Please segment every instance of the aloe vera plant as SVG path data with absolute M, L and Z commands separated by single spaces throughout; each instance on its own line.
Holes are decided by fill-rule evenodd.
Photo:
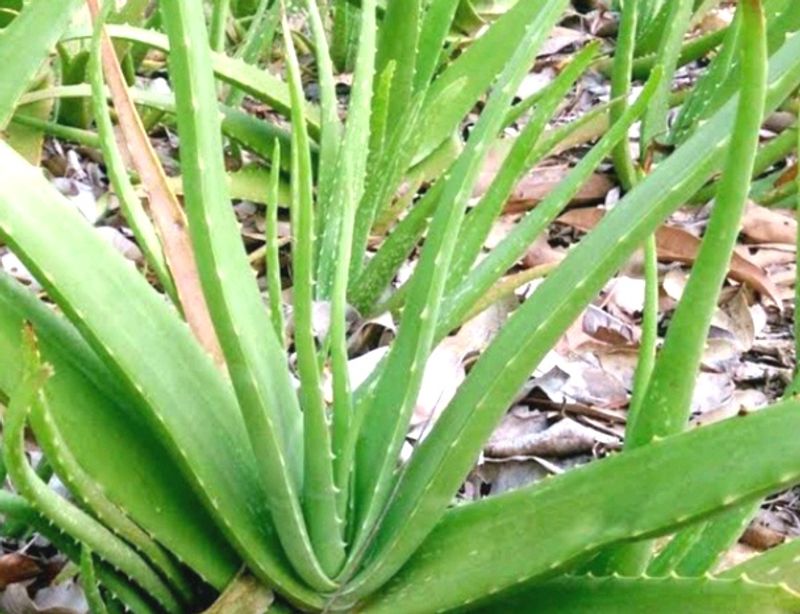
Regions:
M 792 396 L 756 414 L 684 433 L 694 378 L 754 171 L 761 122 L 800 87 L 800 37 L 784 19 L 785 1 L 742 0 L 712 72 L 727 80 L 717 95 L 701 80 L 672 135 L 664 134 L 670 82 L 681 49 L 679 34 L 655 41 L 655 26 L 675 14 L 684 25 L 709 5 L 676 0 L 623 5 L 610 126 L 558 187 L 485 256 L 483 244 L 518 179 L 582 125 L 546 130 L 562 99 L 598 56 L 595 45 L 582 50 L 536 101 L 515 109 L 514 96 L 567 1 L 515 2 L 458 55 L 447 42 L 480 17 L 474 3 L 443 0 L 386 3 L 300 1 L 309 32 L 295 32 L 282 4 L 161 0 L 149 19 L 159 30 L 105 23 L 116 3 L 88 0 L 93 26 L 70 24 L 80 3 L 30 1 L 0 36 L 0 57 L 25 43 L 19 32 L 42 22 L 12 84 L 0 77 L 0 122 L 10 122 L 22 104 L 68 96 L 90 99 L 97 133 L 70 129 L 47 118 L 25 124 L 100 147 L 125 216 L 158 279 L 154 285 L 108 246 L 11 142 L 0 143 L 0 237 L 41 283 L 56 310 L 6 275 L 0 276 L 0 396 L 3 400 L 3 464 L 11 483 L 0 494 L 0 514 L 39 531 L 79 565 L 90 611 L 195 612 L 221 594 L 211 613 L 237 607 L 360 612 L 523 611 L 797 611 L 800 607 L 798 546 L 790 543 L 721 574 L 709 573 L 764 496 L 800 482 L 798 401 Z M 637 379 L 625 451 L 515 492 L 456 507 L 450 505 L 484 444 L 533 370 L 606 283 L 672 212 L 689 201 L 721 170 L 708 232 L 662 351 Z M 427 361 L 437 344 L 462 325 L 570 201 L 596 167 L 612 154 L 628 193 L 506 321 L 407 462 L 399 459 Z M 246 190 L 266 205 L 266 296 L 261 296 L 231 203 L 241 177 L 226 171 L 223 137 L 258 158 Z M 348 306 L 370 316 L 390 307 L 398 313 L 398 329 L 385 358 L 363 384 L 354 387 L 348 371 Z M 130 49 L 113 40 L 166 52 L 172 95 L 158 97 L 126 85 L 120 60 Z M 59 85 L 26 91 L 56 45 L 87 47 L 89 86 Z M 165 111 L 180 140 L 180 185 L 163 174 L 138 114 L 144 106 Z M 508 124 L 530 108 L 530 116 L 489 188 L 473 207 L 468 206 L 483 166 Z M 647 141 L 668 136 L 677 148 L 646 169 L 636 167 L 626 146 L 629 128 L 643 119 Z M 53 493 L 25 458 L 27 425 L 72 499 Z M 284 296 L 277 223 L 286 214 L 291 222 L 291 297 Z M 260 52 L 279 30 L 286 75 L 276 76 L 257 66 Z M 236 109 L 245 93 L 269 105 L 288 122 L 289 130 Z M 299 43 L 313 54 L 320 103 L 305 100 Z M 638 54 L 658 54 L 638 99 L 626 103 Z M 344 118 L 337 98 L 335 72 L 352 67 L 353 86 Z M 421 255 L 409 282 L 396 289 L 396 272 L 415 248 Z M 464 143 L 459 133 L 464 117 L 485 97 L 479 119 Z M 314 307 L 320 300 L 331 305 L 328 331 L 315 330 Z M 655 553 L 652 538 L 668 536 L 669 544 Z M 131 14 L 144 15 L 139 2 L 129 2 Z M 116 138 L 109 99 L 121 126 Z M 330 372 L 332 398 L 322 387 Z M 371 235 L 378 251 L 367 258 Z M 291 331 L 283 309 L 292 306 Z M 394 199 L 411 185 L 411 197 Z

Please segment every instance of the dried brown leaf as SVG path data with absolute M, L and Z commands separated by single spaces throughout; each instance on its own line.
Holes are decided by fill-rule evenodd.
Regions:
M 121 148 L 126 149 L 148 195 L 149 211 L 162 244 L 164 252 L 178 295 L 184 317 L 200 343 L 214 358 L 218 364 L 222 364 L 223 357 L 202 289 L 184 213 L 175 195 L 170 188 L 166 175 L 150 142 L 127 87 L 123 73 L 110 38 L 104 33 L 101 50 L 102 62 L 107 84 L 117 113 L 120 130 L 123 136 Z M 87 0 L 93 19 L 97 19 L 99 12 L 98 0 Z
M 41 573 L 42 569 L 35 559 L 21 553 L 11 553 L 0 556 L 0 590 L 4 589 L 10 584 L 21 582 L 35 578 Z
M 797 223 L 795 219 L 782 211 L 765 207 L 750 203 L 743 217 L 742 232 L 750 241 L 757 243 L 771 243 L 795 245 L 797 232 Z
M 693 263 L 697 256 L 701 242 L 699 238 L 682 229 L 669 226 L 661 226 L 656 233 L 657 250 L 659 260 L 669 262 Z M 738 252 L 734 252 L 729 269 L 729 275 L 732 279 L 749 285 L 770 299 L 778 306 L 783 305 L 780 293 L 763 269 Z M 604 216 L 604 211 L 598 208 L 585 208 L 569 211 L 558 218 L 559 222 L 572 226 L 582 231 L 587 232 L 594 228 Z

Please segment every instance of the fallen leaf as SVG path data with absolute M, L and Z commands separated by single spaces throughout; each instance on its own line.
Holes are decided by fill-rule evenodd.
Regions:
M 525 436 L 530 436 L 547 430 L 549 426 L 549 422 L 545 413 L 538 411 L 532 411 L 523 405 L 516 405 L 504 415 L 500 423 L 495 429 L 487 445 L 493 445 L 501 442 L 519 438 Z
M 697 376 L 691 407 L 692 414 L 704 414 L 716 409 L 728 402 L 733 397 L 735 386 L 733 380 L 732 375 L 728 373 L 712 373 L 701 371 Z
M 422 439 L 427 433 L 455 394 L 466 375 L 464 364 L 467 357 L 483 350 L 500 329 L 516 304 L 516 300 L 502 300 L 495 303 L 470 320 L 461 327 L 458 333 L 443 340 L 434 350 L 428 359 L 413 414 L 409 436 L 415 439 Z
M 508 213 L 527 211 L 548 196 L 566 177 L 571 172 L 571 167 L 563 165 L 537 168 L 529 173 L 517 184 L 509 198 L 504 211 Z M 593 173 L 582 186 L 570 202 L 573 205 L 583 205 L 591 203 L 602 202 L 609 190 L 615 186 L 606 174 Z
M 682 229 L 664 225 L 656 231 L 657 252 L 659 260 L 669 262 L 693 263 L 697 256 L 701 242 L 699 238 Z M 728 275 L 733 279 L 742 283 L 746 283 L 767 297 L 780 307 L 782 303 L 780 293 L 763 269 L 738 252 L 733 253 Z M 604 211 L 598 208 L 583 208 L 569 211 L 559 217 L 557 221 L 574 227 L 584 232 L 592 230 L 604 216 Z
M 753 389 L 747 389 L 745 390 L 736 390 L 729 400 L 720 406 L 712 410 L 706 412 L 698 416 L 691 422 L 693 426 L 704 426 L 728 419 L 738 415 L 744 411 L 751 412 L 765 407 L 769 404 L 769 400 L 763 392 Z
M 753 522 L 747 528 L 741 538 L 743 543 L 759 551 L 763 551 L 774 547 L 782 543 L 786 540 L 786 536 L 781 533 L 763 525 L 757 522 Z
M 560 164 L 537 167 L 528 172 L 518 183 L 509 195 L 504 212 L 509 213 L 525 212 L 540 202 L 562 182 L 572 169 L 569 165 Z M 502 140 L 490 150 L 472 194 L 475 199 L 484 195 L 502 167 L 514 141 L 513 137 Z M 614 184 L 606 174 L 593 173 L 580 189 L 571 202 L 574 206 L 602 202 Z
M 591 337 L 606 344 L 617 346 L 634 345 L 637 341 L 638 335 L 636 330 L 629 324 L 594 305 L 589 305 L 582 318 L 582 330 Z
M 794 264 L 796 257 L 796 249 L 794 245 L 780 244 L 762 244 L 749 256 L 750 260 L 765 269 L 779 265 Z
M 749 203 L 742 220 L 742 233 L 754 243 L 782 243 L 794 245 L 797 239 L 797 224 L 796 220 L 780 210 L 760 206 L 753 203 Z
M 553 248 L 549 244 L 546 236 L 540 235 L 530 246 L 523 257 L 522 263 L 525 268 L 532 268 L 543 265 L 557 263 L 563 260 L 566 255 L 564 251 Z
M 42 286 L 38 282 L 33 275 L 16 255 L 10 252 L 8 252 L 0 256 L 0 268 L 7 273 L 30 288 L 33 292 L 38 292 L 42 290 Z
M 566 457 L 582 453 L 591 452 L 596 444 L 615 444 L 619 442 L 616 438 L 587 427 L 569 418 L 565 418 L 543 431 L 537 432 L 522 432 L 515 436 L 507 436 L 502 439 L 498 439 L 493 436 L 484 448 L 484 452 L 488 457 L 503 458 L 525 456 Z
M 76 582 L 69 581 L 49 587 L 43 588 L 36 593 L 35 599 L 30 598 L 24 585 L 20 583 L 10 584 L 0 595 L 0 612 L 7 614 L 84 614 L 87 610 L 87 605 L 81 587 Z
M 587 364 L 584 368 L 575 368 L 573 362 L 571 375 L 563 390 L 564 394 L 576 401 L 603 408 L 614 409 L 626 406 L 629 400 L 628 388 L 613 375 L 598 367 L 594 367 Z
M 566 28 L 561 26 L 557 26 L 551 29 L 551 30 L 548 38 L 541 47 L 538 56 L 543 56 L 555 54 L 569 46 L 589 40 L 591 38 L 587 33 L 570 28 Z
M 390 347 L 384 346 L 361 355 L 348 361 L 348 371 L 351 388 L 354 390 L 364 382 L 388 353 Z M 327 402 L 332 403 L 333 399 L 332 380 L 329 371 L 326 371 L 323 377 L 322 387 L 324 396 Z
M 517 98 L 525 99 L 548 86 L 553 80 L 556 74 L 554 69 L 548 66 L 542 70 L 529 73 L 522 81 L 516 93 Z
M 26 581 L 37 577 L 42 570 L 39 564 L 32 558 L 21 553 L 11 553 L 0 556 L 0 590 L 4 589 L 10 584 Z
M 139 263 L 143 262 L 143 255 L 140 249 L 134 242 L 129 239 L 119 230 L 113 227 L 107 226 L 96 227 L 96 231 L 115 249 L 125 258 L 134 262 Z
M 645 282 L 644 278 L 636 278 L 624 275 L 620 275 L 612 280 L 607 296 L 606 301 L 607 306 L 617 308 L 629 316 L 641 313 L 644 308 Z
M 516 490 L 539 481 L 552 473 L 540 463 L 533 459 L 488 459 L 477 469 L 477 474 L 482 482 L 489 485 L 491 494 L 496 495 Z

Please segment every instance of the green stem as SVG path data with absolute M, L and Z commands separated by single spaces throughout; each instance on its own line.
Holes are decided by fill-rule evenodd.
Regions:
M 90 131 L 63 125 L 58 123 L 24 115 L 17 114 L 11 119 L 11 123 L 31 128 L 60 139 L 72 142 L 88 147 L 96 148 L 100 146 L 100 138 L 97 133 Z
M 645 260 L 645 296 L 642 325 L 642 331 L 637 366 L 634 377 L 633 392 L 628 412 L 628 421 L 634 421 L 641 409 L 644 395 L 646 391 L 655 362 L 657 338 L 659 295 L 658 262 L 655 235 L 653 234 L 646 240 L 644 248 Z
M 225 47 L 226 30 L 228 18 L 230 14 L 230 0 L 215 0 L 212 16 L 210 31 L 210 45 L 213 51 L 223 52 Z
M 90 614 L 109 614 L 102 597 L 97 580 L 96 575 L 92 552 L 88 546 L 83 545 L 81 549 L 81 562 L 80 566 L 81 576 L 81 584 L 83 588 Z
M 277 232 L 279 206 L 281 149 L 279 141 L 275 140 L 273 148 L 272 163 L 270 174 L 269 193 L 266 214 L 265 232 L 266 250 L 266 275 L 271 318 L 275 332 L 279 340 L 285 340 L 285 328 L 283 310 L 281 270 L 279 254 L 278 231 Z

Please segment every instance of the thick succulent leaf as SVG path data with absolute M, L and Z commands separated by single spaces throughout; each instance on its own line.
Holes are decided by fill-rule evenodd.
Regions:
M 210 66 L 220 79 L 238 88 L 257 99 L 267 103 L 280 112 L 289 115 L 291 104 L 288 86 L 285 82 L 266 71 L 235 58 L 219 53 L 211 53 Z M 107 28 L 107 32 L 112 38 L 140 44 L 169 53 L 170 45 L 168 37 L 160 32 L 138 28 L 126 25 L 112 25 Z M 310 132 L 314 135 L 318 134 L 320 128 L 319 109 L 309 104 L 307 111 L 307 118 Z M 91 32 L 84 29 L 76 29 L 66 33 L 63 40 L 91 38 Z
M 755 496 L 777 491 L 800 481 L 800 442 L 795 435 L 800 425 L 800 402 L 786 401 L 763 411 L 654 442 L 650 445 L 584 466 L 530 487 L 450 510 L 406 565 L 363 609 L 370 612 L 393 612 L 400 606 L 404 612 L 420 612 L 461 607 L 481 597 L 539 579 L 565 569 L 600 548 L 619 541 L 663 534 Z M 685 475 L 693 475 L 691 482 L 686 482 Z M 418 590 L 427 583 L 429 591 Z
M 269 0 L 259 0 L 259 2 L 243 40 L 237 49 L 235 55 L 249 64 L 256 64 L 265 50 L 271 48 L 277 29 L 280 17 L 280 3 Z M 235 88 L 231 88 L 226 99 L 226 104 L 237 108 L 245 97 L 244 92 Z
M 3 441 L 3 457 L 11 480 L 17 490 L 44 516 L 60 529 L 95 549 L 104 560 L 118 569 L 154 597 L 167 612 L 178 612 L 181 607 L 170 589 L 155 572 L 128 544 L 114 536 L 110 530 L 70 502 L 55 493 L 28 463 L 25 451 L 25 431 L 28 413 L 35 404 L 47 404 L 43 386 L 52 374 L 52 366 L 41 364 L 31 332 L 25 340 L 26 349 L 23 361 L 23 374 L 19 384 L 12 393 L 4 416 Z
M 735 53 L 740 27 L 737 20 L 727 36 L 722 48 L 693 91 L 690 97 L 683 105 L 671 132 L 671 139 L 680 142 L 688 136 L 698 123 L 708 118 L 722 106 L 728 98 L 734 94 L 740 86 L 741 74 L 739 63 Z M 785 42 L 787 35 L 800 29 L 800 4 L 792 0 L 765 0 L 764 6 L 767 17 L 768 52 L 773 53 Z
M 743 504 L 720 515 L 707 523 L 698 539 L 683 557 L 675 568 L 677 574 L 685 577 L 700 576 L 713 570 L 724 553 L 730 548 L 736 544 L 753 518 L 758 512 L 761 507 L 761 500 L 757 499 Z
M 83 545 L 81 552 L 81 560 L 80 564 L 81 576 L 81 581 L 90 614 L 109 614 L 102 597 L 98 583 L 95 568 L 92 551 L 88 546 Z
M 654 437 L 672 434 L 686 428 L 696 378 L 705 348 L 705 342 L 734 250 L 741 218 L 745 209 L 763 116 L 766 87 L 767 50 L 764 15 L 759 0 L 740 4 L 741 20 L 741 76 L 748 85 L 740 94 L 727 157 L 711 216 L 687 286 L 671 319 L 664 344 L 660 350 L 645 390 L 637 389 L 637 403 L 630 412 L 625 435 L 625 449 L 647 444 Z M 618 571 L 630 576 L 644 569 L 651 545 L 643 542 L 629 547 L 629 555 L 637 561 L 632 568 L 618 567 Z M 714 537 L 708 544 L 720 541 L 724 546 L 731 531 L 723 527 L 720 534 Z
M 524 382 L 540 360 L 628 257 L 671 211 L 682 205 L 722 161 L 737 103 L 732 102 L 624 198 L 539 287 L 534 296 L 515 312 L 492 343 L 484 352 L 428 436 L 416 449 L 375 542 L 373 568 L 365 575 L 369 583 L 382 583 L 409 556 L 432 527 L 459 487 L 495 426 Z M 800 36 L 794 36 L 773 59 L 767 107 L 773 110 L 800 82 Z
M 524 611 L 532 605 L 537 613 L 576 614 L 590 612 L 594 614 L 672 614 L 676 612 L 702 612 L 706 614 L 772 614 L 797 612 L 800 607 L 800 595 L 782 586 L 756 583 L 745 579 L 723 580 L 708 577 L 696 578 L 641 578 L 569 576 L 550 581 L 531 587 L 513 595 L 500 595 L 495 599 L 488 599 L 469 611 L 479 612 Z
M 542 2 L 519 2 L 500 18 L 437 78 L 428 91 L 424 114 L 420 119 L 420 125 L 425 126 L 425 138 L 417 154 L 417 162 L 430 153 L 452 134 L 463 118 L 488 88 L 510 60 L 529 25 L 538 19 L 547 5 Z M 450 87 L 455 83 L 460 83 L 459 88 Z
M 27 290 L 5 275 L 0 275 L 0 390 L 7 397 L 21 378 L 21 333 L 24 322 L 30 322 L 36 330 L 43 359 L 54 366 L 55 374 L 46 385 L 52 419 L 78 463 L 104 491 L 105 495 L 215 587 L 220 588 L 229 583 L 240 562 L 172 459 L 138 414 L 136 405 L 126 400 L 123 392 L 117 389 L 115 380 L 71 326 L 40 302 Z M 51 455 L 56 452 L 45 446 L 45 452 Z M 36 432 L 37 422 L 34 418 L 33 425 Z
M 688 27 L 694 4 L 693 0 L 672 0 L 665 5 L 664 23 L 670 25 L 661 27 L 656 31 L 659 40 L 656 58 L 656 65 L 662 67 L 665 78 L 643 118 L 641 140 L 643 147 L 643 153 L 653 142 L 655 138 L 667 129 L 667 120 L 670 107 L 669 102 L 669 97 L 675 71 L 678 65 L 679 56 L 684 35 Z
M 671 434 L 684 428 L 688 419 L 695 379 L 701 363 L 706 338 L 739 233 L 739 221 L 744 211 L 757 148 L 766 92 L 766 73 L 767 49 L 760 1 L 742 3 L 742 77 L 749 85 L 741 92 L 722 179 L 706 233 L 685 291 L 671 320 L 664 345 L 660 352 L 642 403 L 642 410 L 631 417 L 625 435 L 626 448 L 645 444 L 655 436 Z
M 73 453 L 68 447 L 56 424 L 49 402 L 36 403 L 32 406 L 30 419 L 36 433 L 38 444 L 45 453 L 47 459 L 68 489 L 73 499 L 117 536 L 134 548 L 164 578 L 183 600 L 189 602 L 192 598 L 193 590 L 188 581 L 187 576 L 172 557 L 148 534 L 119 507 L 107 498 L 102 487 L 81 467 Z
M 687 527 L 674 535 L 670 540 L 649 563 L 644 575 L 655 577 L 665 577 L 671 575 L 684 556 L 692 549 L 708 524 L 708 520 L 704 520 Z M 603 553 L 590 563 L 590 567 L 596 573 L 604 575 L 608 573 L 609 566 L 614 564 L 615 556 L 620 549 L 613 548 L 607 552 Z M 728 514 L 732 512 L 727 510 L 722 514 Z
M 277 140 L 287 152 L 290 148 L 290 134 L 270 121 L 261 120 L 241 110 L 221 105 L 222 119 L 222 132 L 262 158 L 269 160 L 272 152 L 273 143 Z M 30 92 L 22 96 L 21 103 L 28 104 L 45 100 L 91 97 L 91 88 L 84 84 L 70 86 L 58 86 Z M 136 104 L 147 108 L 166 112 L 171 114 L 175 114 L 175 101 L 171 94 L 166 94 L 130 87 L 130 92 Z M 93 135 L 95 140 L 86 142 L 86 146 L 99 146 L 94 133 L 56 124 L 49 124 L 48 128 L 53 132 L 55 126 L 59 126 L 53 135 L 70 140 L 85 141 Z M 35 125 L 41 128 L 42 124 L 30 118 L 16 116 L 12 121 Z M 318 152 L 316 145 L 311 143 L 312 156 L 316 157 Z M 284 170 L 289 170 L 287 161 Z
M 342 126 L 339 114 L 334 75 L 334 69 L 325 28 L 325 21 L 316 0 L 306 0 L 305 4 L 308 12 L 308 19 L 313 37 L 320 95 L 320 120 L 321 126 L 319 163 L 317 167 L 317 235 L 321 236 L 325 230 L 324 225 L 330 214 L 336 185 L 336 178 L 339 161 L 339 152 Z M 315 245 L 315 255 L 319 253 L 322 243 Z
M 299 63 L 287 21 L 284 17 L 282 26 L 286 49 L 286 62 L 293 105 L 292 126 L 292 183 L 291 214 L 293 283 L 292 300 L 295 333 L 294 338 L 300 387 L 299 393 L 303 420 L 303 468 L 302 501 L 310 541 L 322 569 L 331 576 L 337 572 L 344 560 L 343 521 L 337 510 L 329 421 L 321 386 L 318 351 L 313 322 L 313 308 L 315 285 L 314 275 L 315 215 L 313 187 L 313 173 L 308 145 L 309 141 L 303 111 L 304 97 Z
M 333 198 L 324 225 L 323 244 L 320 255 L 317 283 L 318 297 L 331 300 L 331 326 L 329 336 L 333 394 L 332 423 L 332 454 L 337 491 L 338 515 L 344 519 L 350 492 L 351 468 L 345 450 L 352 423 L 352 402 L 348 366 L 347 293 L 359 200 L 364 192 L 370 137 L 370 123 L 372 119 L 376 52 L 376 4 L 374 0 L 363 0 L 361 10 L 358 51 L 355 58 L 354 80 L 343 141 L 339 153 L 339 162 L 333 190 Z M 333 269 L 325 263 L 337 263 Z
M 20 98 L 33 81 L 58 40 L 69 24 L 76 9 L 82 5 L 82 0 L 63 0 L 56 2 L 49 0 L 33 0 L 25 3 L 21 11 L 7 27 L 0 32 L 0 60 L 4 66 L 3 78 L 0 82 L 0 128 L 4 128 L 11 118 Z
M 527 25 L 508 65 L 501 71 L 492 94 L 475 128 L 464 152 L 443 181 L 442 193 L 418 264 L 410 284 L 409 296 L 397 337 L 387 358 L 385 368 L 377 384 L 358 436 L 357 464 L 355 470 L 355 494 L 359 516 L 359 537 L 363 539 L 380 514 L 395 479 L 394 469 L 423 375 L 423 367 L 432 348 L 440 306 L 465 207 L 476 182 L 490 144 L 501 129 L 504 117 L 512 98 L 544 38 L 564 8 L 564 0 L 550 0 L 542 4 L 534 20 Z
M 126 393 L 141 404 L 142 415 L 158 435 L 232 543 L 255 571 L 299 600 L 317 600 L 296 581 L 287 564 L 270 523 L 245 427 L 231 388 L 173 310 L 120 255 L 102 240 L 44 177 L 5 145 L 0 144 L 0 234 L 34 274 L 124 385 Z M 84 273 L 90 269 L 97 283 L 89 283 Z
M 729 75 L 735 59 L 741 22 L 741 18 L 738 14 L 727 33 L 719 51 L 712 61 L 708 68 L 702 75 L 682 106 L 671 128 L 670 137 L 671 142 L 679 142 L 685 139 L 701 118 L 713 111 L 712 102 L 721 85 Z
M 796 590 L 800 590 L 800 540 L 796 539 L 752 558 L 721 573 L 720 577 L 726 578 L 747 577 L 757 582 L 774 583 L 784 583 Z
M 102 44 L 100 27 L 108 15 L 112 5 L 107 3 L 102 10 L 102 16 L 96 24 L 86 71 L 92 90 L 92 108 L 108 177 L 118 197 L 123 214 L 141 249 L 166 292 L 177 306 L 181 304 L 174 283 L 174 267 L 168 267 L 164 252 L 152 220 L 145 210 L 141 200 L 135 191 L 127 170 L 125 158 L 117 142 L 110 110 L 106 100 L 106 89 L 103 76 Z M 123 109 L 119 115 L 121 128 L 125 124 L 129 140 L 143 146 L 144 152 L 152 154 L 152 150 L 127 88 L 112 47 L 106 51 L 112 98 L 116 96 L 118 100 L 116 107 Z M 140 172 L 140 176 L 160 180 L 159 184 L 167 180 L 165 174 L 153 170 L 152 157 L 146 156 L 149 163 L 150 176 Z M 152 206 L 165 201 L 174 202 L 169 198 L 170 192 L 159 192 L 167 198 L 162 201 L 154 198 L 149 209 L 156 217 L 154 209 L 164 209 Z M 179 258 L 177 269 L 181 268 L 182 262 Z M 166 240 L 163 247 L 171 247 Z M 217 345 L 214 339 L 210 346 Z
M 42 155 L 42 148 L 46 134 L 37 127 L 21 123 L 18 118 L 26 118 L 30 120 L 49 123 L 48 121 L 53 111 L 55 105 L 54 101 L 50 100 L 19 106 L 4 131 L 4 138 L 9 144 L 32 164 L 39 165 Z M 53 80 L 52 75 L 46 75 L 39 86 L 44 87 L 50 85 Z
M 465 218 L 458 241 L 459 249 L 454 257 L 448 289 L 452 288 L 461 282 L 479 255 L 495 221 L 500 214 L 514 188 L 523 176 L 547 153 L 549 144 L 542 136 L 548 123 L 577 79 L 585 72 L 596 54 L 598 46 L 588 44 L 573 60 L 554 81 L 537 105 L 526 126 L 514 141 L 499 171 L 484 195 Z
M 272 165 L 269 176 L 269 187 L 263 191 L 268 195 L 266 199 L 265 231 L 266 251 L 265 257 L 267 285 L 270 318 L 276 335 L 280 341 L 284 342 L 285 334 L 284 309 L 282 291 L 281 264 L 279 254 L 278 229 L 278 212 L 280 205 L 280 177 L 281 149 L 280 145 L 276 140 L 272 157 Z
M 307 531 L 299 497 L 302 488 L 303 428 L 302 417 L 283 346 L 270 322 L 244 248 L 226 184 L 220 122 L 209 48 L 204 43 L 190 44 L 207 38 L 202 1 L 163 2 L 161 8 L 171 44 L 170 71 L 175 92 L 186 210 L 201 282 L 239 404 L 265 496 L 279 539 L 298 574 L 315 589 L 323 591 L 334 587 L 316 558 Z
M 381 25 L 375 67 L 376 74 L 382 75 L 391 62 L 395 67 L 392 73 L 390 92 L 387 107 L 387 116 L 390 122 L 401 117 L 412 96 L 417 57 L 417 49 L 420 27 L 420 18 L 423 11 L 423 0 L 413 0 L 409 2 L 389 2 Z
M 23 522 L 27 525 L 32 527 L 74 562 L 79 564 L 83 545 L 58 529 L 21 497 L 0 488 L 0 513 L 12 519 Z M 149 598 L 145 596 L 128 580 L 121 574 L 103 561 L 97 561 L 95 565 L 96 577 L 112 596 L 126 608 L 135 614 L 157 614 L 156 607 Z
M 460 0 L 441 0 L 428 3 L 427 9 L 421 22 L 416 63 L 416 71 L 414 77 L 414 87 L 416 92 L 423 91 L 427 88 L 437 68 L 442 55 L 444 45 L 460 2 Z

